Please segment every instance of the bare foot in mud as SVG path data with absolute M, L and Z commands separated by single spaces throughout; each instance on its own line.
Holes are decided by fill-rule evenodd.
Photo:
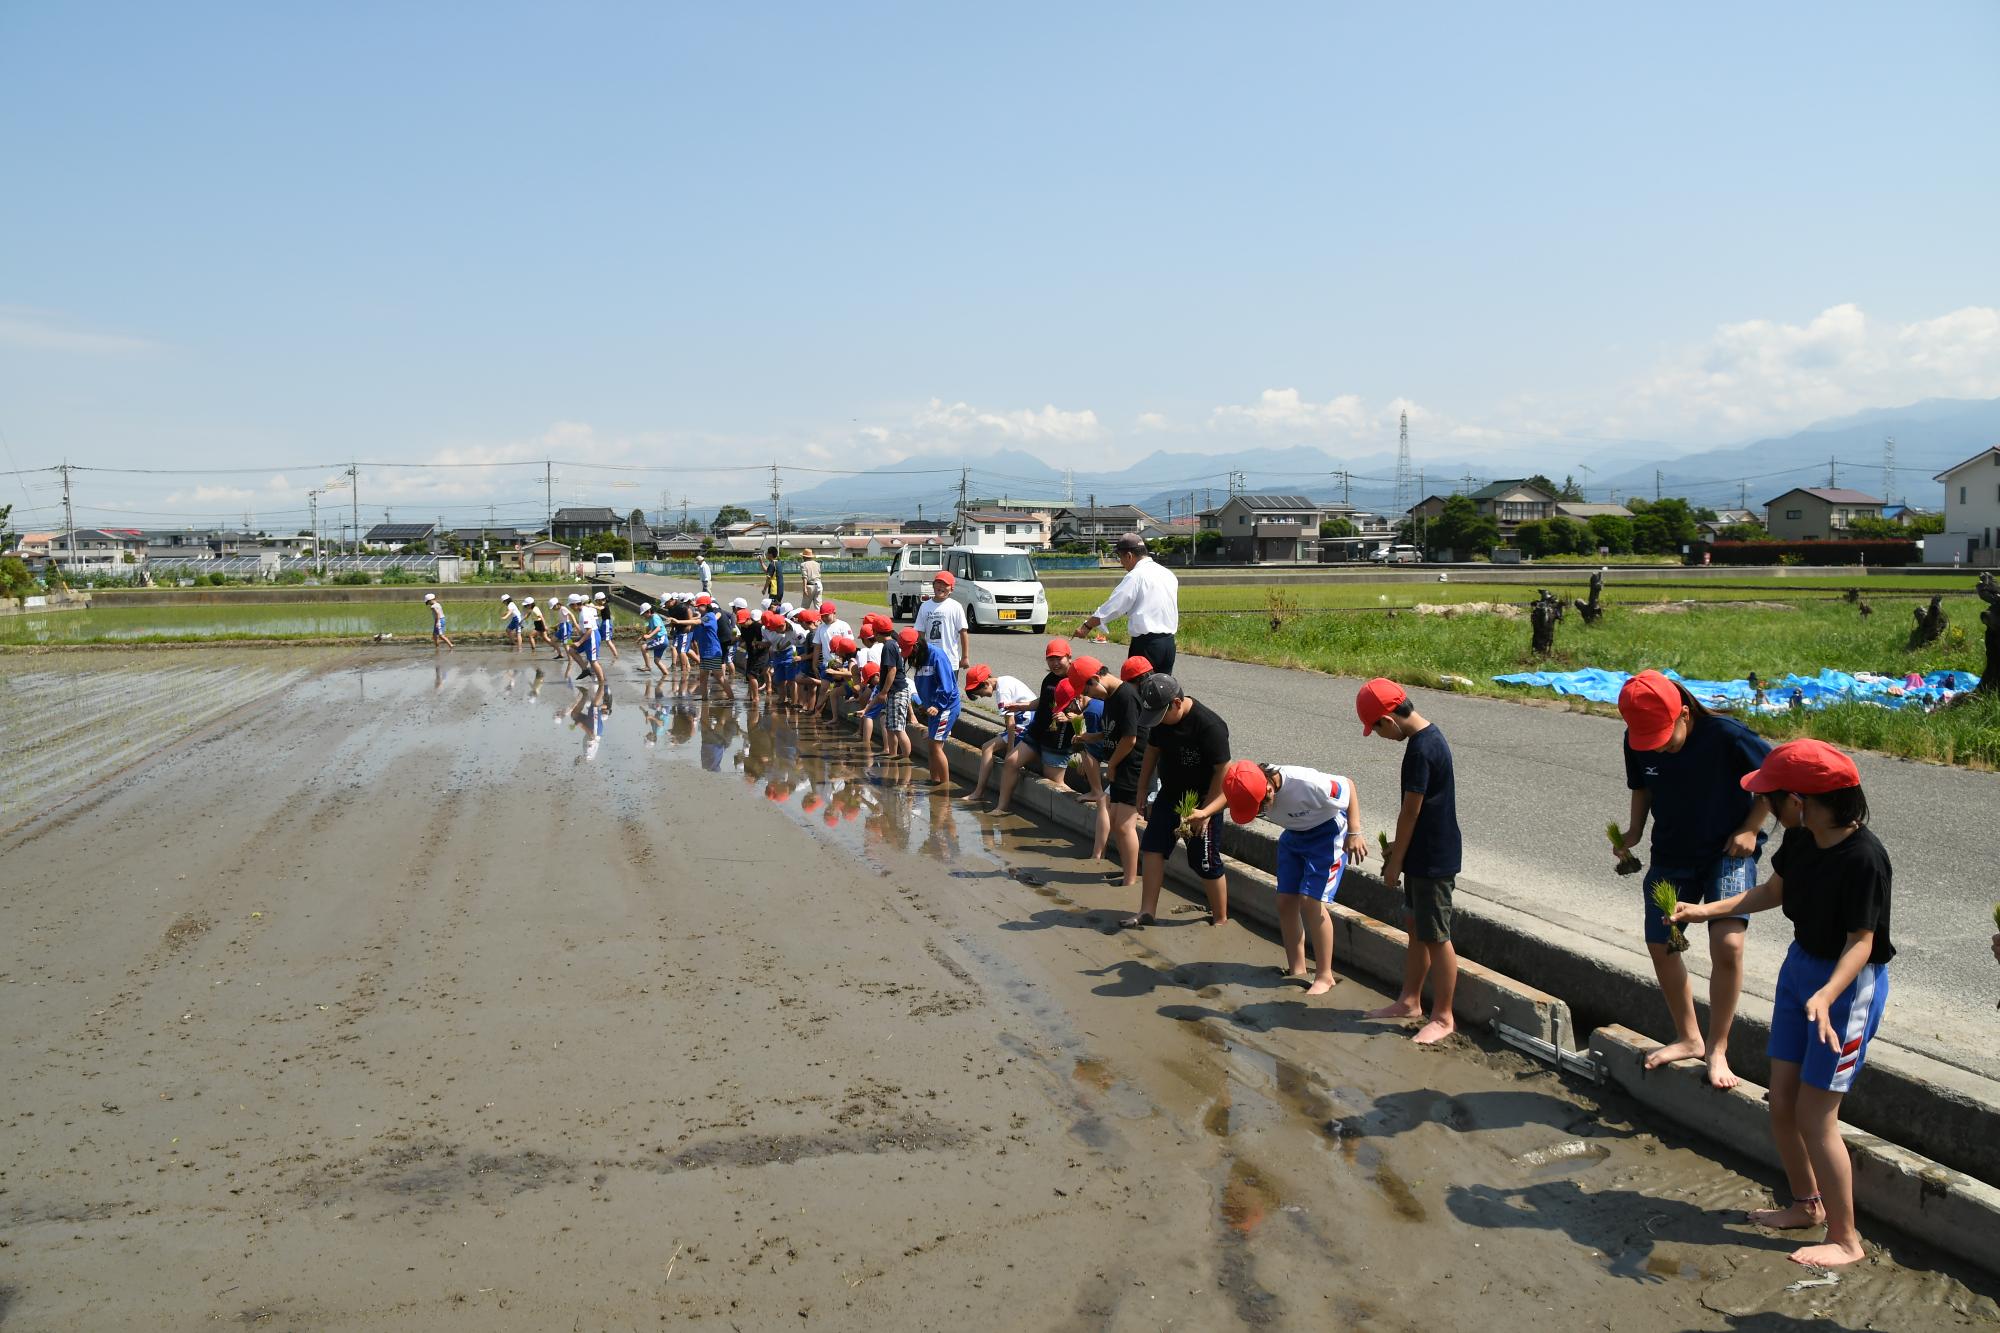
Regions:
M 1791 1262 L 1810 1267 L 1824 1269 L 1854 1264 L 1865 1258 L 1865 1253 L 1858 1239 L 1848 1243 L 1837 1243 L 1831 1242 L 1803 1248 L 1788 1256 Z
M 1303 969 L 1295 971 L 1287 969 L 1280 969 L 1281 978 L 1288 982 L 1309 983 L 1312 974 L 1308 971 Z
M 1364 1016 L 1370 1019 L 1392 1019 L 1421 1017 L 1423 1012 L 1421 1005 L 1414 1001 L 1399 1000 L 1391 1004 L 1369 1011 Z
M 1433 1019 L 1425 1024 L 1412 1039 L 1416 1045 L 1433 1045 L 1443 1041 L 1455 1032 L 1455 1024 L 1443 1020 Z
M 1649 1055 L 1644 1062 L 1644 1067 L 1649 1070 L 1686 1059 L 1701 1059 L 1705 1054 L 1705 1046 L 1699 1039 L 1676 1042 L 1663 1047 Z
M 1821 1225 L 1826 1221 L 1823 1209 L 1818 1203 L 1795 1202 L 1785 1208 L 1751 1209 L 1746 1216 L 1751 1223 L 1776 1230 L 1804 1229 Z
M 1734 1074 L 1727 1061 L 1726 1053 L 1719 1050 L 1707 1056 L 1708 1074 L 1708 1082 L 1711 1087 L 1718 1090 L 1729 1090 L 1738 1086 L 1741 1080 Z
M 1338 982 L 1339 978 L 1331 976 L 1321 976 L 1314 979 L 1307 989 L 1306 993 L 1308 997 L 1322 995 L 1331 991 Z

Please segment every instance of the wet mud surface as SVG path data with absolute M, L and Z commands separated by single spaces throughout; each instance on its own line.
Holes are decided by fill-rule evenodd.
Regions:
M 1643 1122 L 1624 1103 L 1472 1037 L 1418 1051 L 1402 1026 L 1363 1019 L 1382 992 L 1355 975 L 1312 1001 L 1278 975 L 1276 942 L 1239 926 L 1211 928 L 1179 900 L 1145 933 L 1110 929 L 1132 904 L 1060 833 L 952 806 L 905 766 L 869 765 L 848 732 L 777 715 L 649 697 L 627 662 L 601 710 L 549 670 L 500 652 L 461 652 L 443 663 L 360 653 L 332 670 L 301 658 L 292 677 L 108 782 L 86 783 L 0 834 L 0 1087 L 0 1328 L 788 1328 L 1573 1328 L 1992 1328 L 1992 1285 L 1890 1235 L 1836 1284 L 1793 1290 L 1792 1241 L 1741 1221 L 1775 1183 Z M 62 722 L 89 736 L 129 701 L 68 661 Z

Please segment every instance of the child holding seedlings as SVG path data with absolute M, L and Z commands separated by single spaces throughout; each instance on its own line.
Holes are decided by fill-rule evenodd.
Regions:
M 1149 734 L 1136 791 L 1145 793 L 1156 775 L 1162 785 L 1149 810 L 1140 842 L 1142 882 L 1140 912 L 1119 922 L 1122 929 L 1153 924 L 1165 874 L 1165 860 L 1177 841 L 1185 840 L 1189 865 L 1201 880 L 1210 906 L 1209 924 L 1227 923 L 1227 880 L 1214 816 L 1224 808 L 1223 777 L 1230 758 L 1228 726 L 1215 712 L 1189 696 L 1171 674 L 1157 671 L 1143 677 L 1138 685 L 1139 723 Z
M 1727 1044 L 1740 993 L 1747 921 L 1740 915 L 1718 914 L 1710 917 L 1710 1025 L 1706 1044 L 1699 1028 L 1690 979 L 1653 892 L 1664 880 L 1682 901 L 1699 904 L 1733 897 L 1754 886 L 1770 804 L 1766 797 L 1744 790 L 1739 779 L 1759 768 L 1772 747 L 1737 721 L 1709 713 L 1683 686 L 1650 669 L 1631 678 L 1621 691 L 1617 707 L 1627 726 L 1624 754 L 1630 801 L 1629 825 L 1614 846 L 1614 855 L 1636 847 L 1650 817 L 1654 823 L 1643 901 L 1644 935 L 1675 1030 L 1675 1039 L 1646 1059 L 1648 1069 L 1683 1059 L 1706 1059 L 1710 1085 L 1728 1090 L 1739 1082 L 1727 1063 Z
M 1417 1044 L 1436 1044 L 1455 1031 L 1454 1011 L 1457 959 L 1451 936 L 1455 876 L 1461 868 L 1462 841 L 1455 813 L 1455 778 L 1452 753 L 1440 729 L 1417 712 L 1400 684 L 1378 677 L 1363 685 L 1357 696 L 1357 711 L 1366 735 L 1378 736 L 1405 744 L 1400 773 L 1401 798 L 1393 844 L 1385 841 L 1382 880 L 1393 891 L 1400 881 L 1404 889 L 1408 937 L 1403 983 L 1396 1002 L 1368 1013 L 1369 1018 L 1416 1018 L 1424 1015 L 1422 995 L 1427 976 L 1434 990 L 1429 1017 L 1412 1038 Z
M 1766 882 L 1723 900 L 1675 905 L 1673 922 L 1715 921 L 1777 907 L 1793 922 L 1794 938 L 1779 974 L 1769 1038 L 1771 1127 L 1793 1200 L 1788 1208 L 1753 1210 L 1750 1220 L 1779 1230 L 1826 1226 L 1825 1241 L 1793 1252 L 1793 1262 L 1822 1268 L 1857 1263 L 1864 1255 L 1854 1218 L 1852 1165 L 1837 1124 L 1840 1104 L 1862 1067 L 1889 998 L 1887 965 L 1897 953 L 1890 939 L 1891 867 L 1887 852 L 1868 826 L 1868 806 L 1852 759 L 1826 743 L 1803 738 L 1779 746 L 1739 782 L 1746 791 L 1770 796 L 1785 830 Z
M 1358 828 L 1357 798 L 1353 780 L 1304 767 L 1261 765 L 1248 760 L 1235 760 L 1224 770 L 1223 791 L 1232 820 L 1244 825 L 1261 815 L 1281 828 L 1277 846 L 1277 902 L 1286 961 L 1284 972 L 1288 980 L 1306 981 L 1306 944 L 1309 936 L 1317 967 L 1306 992 L 1310 997 L 1328 993 L 1338 981 L 1332 970 L 1333 932 L 1328 905 L 1334 901 L 1347 860 L 1366 860 L 1366 843 Z

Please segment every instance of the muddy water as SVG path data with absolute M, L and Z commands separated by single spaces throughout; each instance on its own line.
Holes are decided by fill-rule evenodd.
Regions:
M 1314 1002 L 1276 976 L 1276 944 L 1248 930 L 1200 926 L 1190 903 L 1141 935 L 1108 929 L 1129 904 L 1060 834 L 954 807 L 903 766 L 871 765 L 848 733 L 781 716 L 660 699 L 616 667 L 606 709 L 519 657 L 464 652 L 439 664 L 370 657 L 308 676 L 126 776 L 94 804 L 0 837 L 0 1034 L 7 1042 L 0 1155 L 0 1316 L 29 1328 L 118 1328 L 235 1321 L 261 1327 L 969 1326 L 983 1328 L 1340 1327 L 1777 1328 L 1825 1314 L 1837 1328 L 1992 1325 L 1991 1300 L 1899 1241 L 1835 1285 L 1788 1292 L 1787 1243 L 1735 1220 L 1768 1187 L 1520 1058 L 1468 1040 L 1420 1053 L 1393 1027 L 1359 1017 L 1381 994 L 1354 976 Z M 226 808 L 196 821 L 164 799 L 215 768 L 257 775 Z

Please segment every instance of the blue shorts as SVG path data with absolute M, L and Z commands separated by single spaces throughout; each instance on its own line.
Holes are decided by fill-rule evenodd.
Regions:
M 1338 836 L 1339 820 L 1329 820 L 1320 826 L 1306 830 L 1283 830 L 1277 840 L 1277 894 L 1307 897 L 1326 905 L 1334 902 L 1344 871 L 1344 854 Z
M 926 734 L 932 741 L 941 742 L 949 738 L 954 724 L 960 714 L 963 703 L 959 700 L 954 700 L 949 706 L 942 708 L 935 717 L 926 716 L 922 719 Z
M 600 650 L 600 643 L 594 635 L 587 634 L 581 636 L 574 650 L 576 656 L 585 662 L 594 664 L 598 661 Z
M 523 627 L 523 623 L 520 618 L 516 616 L 508 619 L 505 625 L 505 629 L 511 632 L 520 631 Z
M 1151 805 L 1140 841 L 1140 852 L 1167 855 L 1171 854 L 1177 840 L 1178 818 L 1174 808 L 1181 794 L 1163 789 Z M 1185 839 L 1189 867 L 1199 877 L 1206 880 L 1221 879 L 1225 872 L 1220 846 L 1219 819 L 1211 816 L 1205 823 L 1203 834 Z
M 1693 873 L 1678 872 L 1649 866 L 1640 878 L 1644 912 L 1644 938 L 1649 944 L 1665 944 L 1670 932 L 1663 916 L 1652 900 L 1651 886 L 1662 879 L 1674 885 L 1680 901 L 1691 903 L 1709 903 L 1734 896 L 1756 886 L 1758 857 L 1741 858 L 1723 858 L 1704 870 Z M 1713 918 L 1748 922 L 1747 916 Z
M 1865 1060 L 1868 1045 L 1878 1028 L 1888 1000 L 1889 984 L 1886 965 L 1868 964 L 1829 1008 L 1828 1020 L 1837 1036 L 1838 1046 L 1829 1046 L 1805 1013 L 1805 1004 L 1830 978 L 1838 961 L 1809 955 L 1794 941 L 1781 968 L 1773 1008 L 1767 1052 L 1769 1060 L 1800 1064 L 1802 1082 L 1829 1092 L 1844 1093 L 1850 1089 Z
M 433 633 L 434 639 L 440 638 L 445 634 L 446 628 L 446 618 L 440 617 L 434 622 Z
M 557 624 L 556 633 L 556 639 L 558 643 L 565 643 L 571 638 L 573 626 L 566 622 Z
M 1073 757 L 1071 752 L 1063 751 L 1039 750 L 1039 760 L 1045 769 L 1065 770 L 1070 766 Z
M 667 651 L 668 645 L 665 639 L 649 642 L 646 646 L 650 652 L 655 662 L 659 661 Z
M 596 635 L 600 643 L 608 643 L 612 636 L 612 626 L 608 618 L 600 618 L 597 625 Z

